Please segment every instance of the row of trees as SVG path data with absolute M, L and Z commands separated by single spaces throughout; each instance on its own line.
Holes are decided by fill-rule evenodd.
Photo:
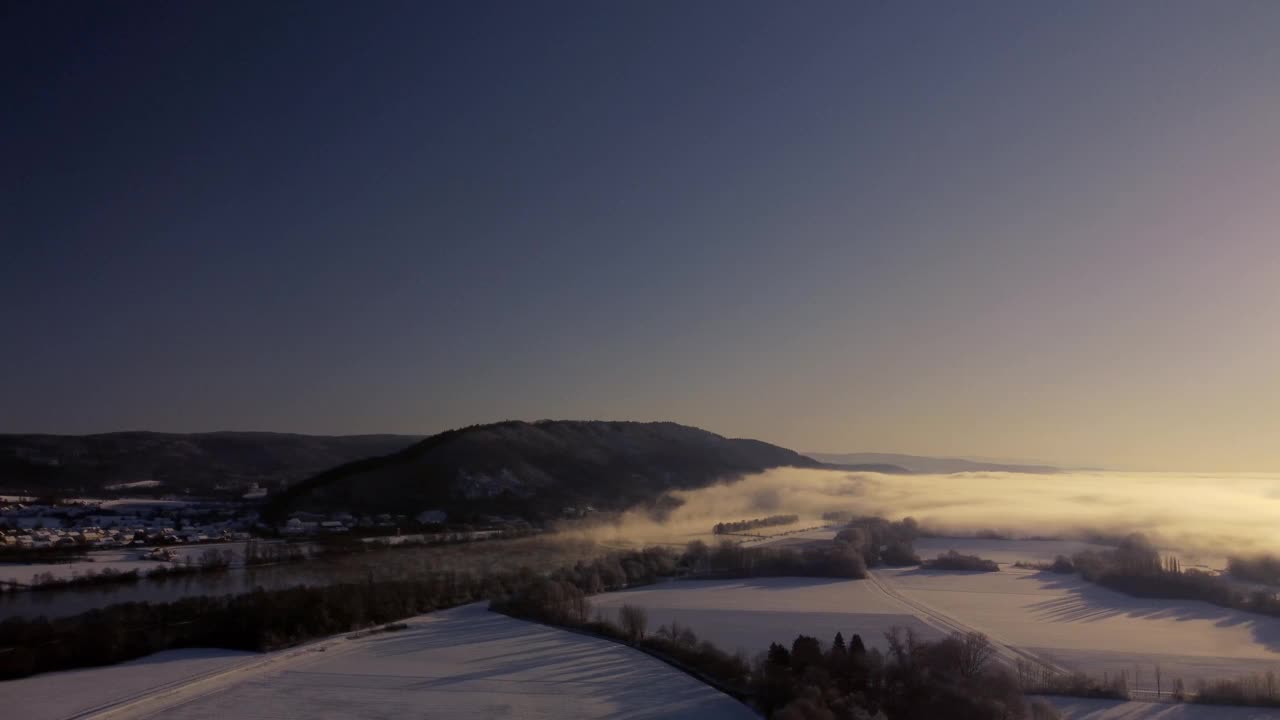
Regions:
M 848 543 L 840 542 L 825 546 L 811 546 L 800 548 L 748 547 L 726 540 L 713 549 L 700 541 L 690 542 L 680 564 L 694 576 L 722 578 L 737 577 L 770 577 L 785 576 L 808 577 L 831 577 L 857 579 L 866 577 L 866 564 L 861 553 Z
M 1233 576 L 1245 581 L 1273 585 L 1280 585 L 1280 558 L 1269 554 L 1250 556 L 1233 556 L 1228 558 L 1228 572 Z
M 244 545 L 244 565 L 249 566 L 256 566 L 304 561 L 310 558 L 305 546 L 292 543 L 264 543 L 251 539 Z
M 36 574 L 27 589 L 39 591 L 69 589 L 124 583 L 136 583 L 143 577 L 154 580 L 162 580 L 174 576 L 224 570 L 230 567 L 234 555 L 232 551 L 208 548 L 197 559 L 189 556 L 180 561 L 169 564 L 158 564 L 144 573 L 138 569 L 122 570 L 106 567 L 101 569 L 91 568 L 83 572 L 62 576 L 49 572 Z M 15 580 L 9 584 L 16 589 L 20 585 Z
M 1121 592 L 1140 597 L 1199 600 L 1226 607 L 1280 617 L 1280 600 L 1273 591 L 1259 590 L 1244 592 L 1234 587 L 1226 578 L 1193 568 L 1183 568 L 1174 557 L 1162 557 L 1151 543 L 1142 534 L 1134 534 L 1124 538 L 1114 550 L 1087 551 L 1073 555 L 1072 564 L 1083 578 Z
M 994 561 L 971 555 L 963 555 L 954 550 L 950 550 L 946 553 L 942 554 L 931 560 L 923 561 L 922 566 L 929 569 L 957 571 L 971 571 L 994 572 L 999 571 L 999 565 Z
M 1202 684 L 1195 696 L 1196 702 L 1208 704 L 1261 706 L 1280 707 L 1280 681 L 1274 672 L 1269 671 L 1264 674 L 1256 674 L 1237 679 L 1219 679 Z
M 713 534 L 726 534 L 739 533 L 758 528 L 793 524 L 799 521 L 799 516 L 794 514 L 781 514 L 766 517 L 734 522 L 725 522 L 717 523 L 713 528 Z

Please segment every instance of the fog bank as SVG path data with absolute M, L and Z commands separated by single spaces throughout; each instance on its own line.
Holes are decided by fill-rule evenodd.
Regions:
M 621 538 L 674 540 L 708 534 L 713 524 L 787 512 L 801 515 L 801 526 L 819 524 L 824 511 L 842 510 L 897 519 L 912 515 L 927 529 L 962 535 L 989 530 L 1018 537 L 1074 537 L 1142 531 L 1164 546 L 1189 552 L 1217 554 L 1280 550 L 1280 474 L 1192 474 L 1112 472 L 1074 472 L 1048 475 L 1007 473 L 965 473 L 946 475 L 890 475 L 817 470 L 778 469 L 733 482 L 695 491 L 673 493 L 683 504 L 660 523 L 642 511 L 629 512 L 606 533 Z

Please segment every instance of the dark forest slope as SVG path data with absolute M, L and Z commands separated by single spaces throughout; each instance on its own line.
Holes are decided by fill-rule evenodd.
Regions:
M 147 481 L 162 483 L 150 492 L 208 494 L 220 487 L 232 494 L 255 482 L 272 490 L 341 464 L 365 457 L 390 454 L 418 441 L 419 437 L 391 435 L 323 436 L 250 432 L 223 432 L 192 434 L 141 432 L 119 432 L 93 435 L 0 435 L 0 489 L 28 494 L 65 493 L 100 493 L 109 485 Z
M 330 470 L 297 485 L 273 500 L 268 510 L 276 517 L 295 509 L 344 509 L 362 512 L 421 512 L 424 508 L 514 514 L 535 518 L 559 515 L 564 508 L 591 506 L 600 510 L 619 510 L 656 500 L 669 490 L 698 488 L 723 480 L 776 467 L 822 467 L 821 463 L 790 450 L 754 440 L 729 439 L 701 429 L 669 423 L 578 421 L 507 422 L 451 430 L 431 437 L 388 457 L 367 459 Z

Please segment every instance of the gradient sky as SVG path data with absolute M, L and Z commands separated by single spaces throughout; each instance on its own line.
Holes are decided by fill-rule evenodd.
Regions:
M 749 3 L 745 2 L 434 3 L 38 2 L 0 9 L 0 175 L 0 431 L 93 432 L 123 429 L 422 433 L 507 418 L 669 419 L 806 450 L 881 451 L 1013 457 L 1124 468 L 1280 471 L 1280 2 Z

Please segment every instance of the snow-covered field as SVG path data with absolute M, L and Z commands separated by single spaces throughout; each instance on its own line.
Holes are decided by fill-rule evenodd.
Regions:
M 1227 609 L 1201 602 L 1133 598 L 1086 582 L 1076 576 L 1006 568 L 998 573 L 951 573 L 904 569 L 879 570 L 876 575 L 884 585 L 912 602 L 987 634 L 1004 643 L 1029 650 L 1064 667 L 1083 669 L 1092 673 L 1125 671 L 1138 688 L 1155 688 L 1154 667 L 1158 662 L 1166 682 L 1182 676 L 1190 684 L 1193 679 L 1224 677 L 1280 669 L 1280 619 Z
M 169 673 L 149 670 L 146 660 L 115 667 L 49 675 L 0 684 L 0 697 L 12 698 L 13 716 L 31 720 L 65 718 L 115 699 L 103 687 L 122 677 L 164 686 L 152 693 L 122 690 L 114 695 L 135 698 L 111 710 L 112 718 L 163 718 L 167 720 L 321 718 L 593 718 L 746 720 L 756 716 L 742 704 L 658 660 L 619 644 L 489 613 L 482 603 L 412 618 L 408 629 L 358 638 L 337 637 L 277 653 L 229 660 L 224 672 L 204 675 L 187 684 L 164 685 Z
M 828 644 L 838 631 L 847 639 L 857 632 L 868 645 L 884 646 L 884 632 L 895 626 L 914 629 L 923 638 L 941 637 L 940 631 L 922 622 L 911 609 L 889 597 L 868 581 L 797 578 L 755 578 L 739 580 L 678 581 L 591 597 L 593 607 L 612 617 L 622 604 L 639 605 L 647 610 L 650 631 L 675 621 L 693 628 L 699 636 L 730 652 L 742 650 L 752 655 L 767 648 L 771 642 L 789 643 L 800 633 L 815 636 Z
M 1065 720 L 1275 720 L 1280 717 L 1280 710 L 1275 709 L 1138 702 L 1126 702 L 1056 697 L 1044 697 L 1047 701 L 1061 712 Z
M 218 649 L 185 649 L 163 652 L 114 666 L 45 674 L 13 681 L 0 682 L 0 696 L 3 700 L 6 717 L 28 720 L 56 720 L 76 716 L 196 678 L 231 669 L 260 657 L 258 654 Z
M 1082 670 L 1095 675 L 1124 673 L 1135 690 L 1156 690 L 1155 666 L 1159 665 L 1165 692 L 1179 677 L 1192 689 L 1198 681 L 1280 671 L 1280 619 L 1227 609 L 1200 602 L 1132 598 L 1084 581 L 1078 577 L 1003 566 L 998 573 L 933 572 L 914 568 L 876 569 L 873 579 L 861 581 L 786 578 L 710 581 L 678 581 L 593 598 L 594 606 L 610 617 L 624 602 L 648 609 L 650 630 L 677 620 L 723 648 L 757 653 L 771 642 L 789 642 L 800 632 L 828 642 L 836 632 L 861 634 L 868 644 L 883 645 L 883 632 L 894 625 L 913 628 L 925 639 L 954 631 L 979 631 L 991 637 L 1010 661 L 1022 657 L 1065 669 Z M 922 555 L 931 556 L 951 548 L 1007 562 L 1012 558 L 1039 560 L 1072 550 L 1069 541 L 930 540 L 917 546 Z

